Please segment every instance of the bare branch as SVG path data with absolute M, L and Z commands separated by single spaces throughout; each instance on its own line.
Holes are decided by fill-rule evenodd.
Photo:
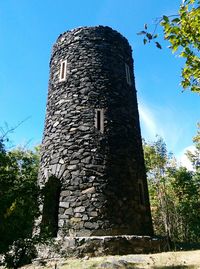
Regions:
M 12 133 L 20 126 L 25 122 L 31 118 L 31 116 L 28 117 L 21 121 L 16 125 L 13 127 L 9 128 L 8 124 L 6 123 L 5 122 L 6 130 L 2 127 L 0 127 L 0 132 L 2 135 L 0 136 L 0 140 L 3 141 L 7 140 L 8 142 L 8 134 Z

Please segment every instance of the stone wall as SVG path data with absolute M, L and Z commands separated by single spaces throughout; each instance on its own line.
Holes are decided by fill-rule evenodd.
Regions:
M 47 186 L 49 181 L 52 177 L 60 182 L 61 188 L 57 197 L 53 195 L 55 203 L 59 203 L 57 207 L 49 208 L 44 205 L 43 225 L 52 226 L 58 219 L 58 226 L 53 228 L 58 230 L 58 235 L 63 236 L 69 235 L 78 236 L 105 235 L 140 234 L 150 235 L 153 233 L 143 155 L 139 122 L 138 109 L 133 71 L 133 64 L 131 47 L 122 35 L 108 27 L 99 26 L 97 27 L 83 27 L 61 34 L 53 48 L 50 64 L 50 77 L 44 135 L 42 145 L 42 151 L 39 181 L 41 188 Z M 60 73 L 61 63 L 66 60 L 66 78 L 60 82 Z M 101 129 L 97 124 L 98 110 L 101 115 Z M 58 214 L 58 218 L 52 221 L 50 216 Z M 48 197 L 44 200 L 48 205 Z
M 65 257 L 83 257 L 88 256 L 90 257 L 110 255 L 117 255 L 138 254 L 142 254 L 155 253 L 169 250 L 169 243 L 166 237 L 135 236 L 130 235 L 128 236 L 107 236 L 75 237 L 65 237 L 64 240 L 60 239 L 52 240 L 49 244 L 37 245 L 38 256 L 37 260 L 45 260 Z

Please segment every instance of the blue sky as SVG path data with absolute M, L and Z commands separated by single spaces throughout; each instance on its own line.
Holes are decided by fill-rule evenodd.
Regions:
M 44 123 L 46 101 L 48 85 L 49 63 L 51 48 L 60 33 L 81 26 L 108 25 L 120 32 L 128 39 L 133 49 L 133 56 L 135 64 L 135 75 L 139 106 L 142 135 L 146 140 L 155 140 L 155 134 L 161 135 L 165 139 L 168 149 L 178 155 L 187 147 L 192 144 L 192 138 L 196 132 L 196 125 L 199 120 L 200 105 L 200 97 L 190 92 L 181 93 L 180 80 L 181 69 L 183 61 L 171 53 L 166 42 L 162 43 L 164 49 L 158 50 L 153 45 L 143 46 L 141 37 L 135 34 L 143 29 L 144 23 L 152 24 L 156 18 L 166 14 L 176 14 L 181 0 L 153 0 L 149 1 L 121 0 L 38 0 L 0 0 L 0 34 L 1 38 L 0 49 L 0 126 L 6 129 L 6 122 L 10 128 L 29 117 L 26 121 L 18 127 L 10 137 L 13 145 L 23 145 L 27 144 L 31 147 L 41 142 Z

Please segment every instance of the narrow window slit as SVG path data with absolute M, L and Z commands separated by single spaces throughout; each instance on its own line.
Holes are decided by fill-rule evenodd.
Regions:
M 125 63 L 125 67 L 126 77 L 127 84 L 131 85 L 132 84 L 131 81 L 131 77 L 129 65 Z
M 101 112 L 99 109 L 97 112 L 97 130 L 99 130 L 100 132 L 101 128 Z
M 61 62 L 60 67 L 60 74 L 59 79 L 60 81 L 64 81 L 66 78 L 67 65 L 67 61 L 65 60 Z
M 104 131 L 104 110 L 102 109 L 96 109 L 95 118 L 95 126 L 97 130 L 103 133 Z
M 61 79 L 65 78 L 64 77 L 65 71 L 65 62 L 62 63 L 62 67 L 61 70 L 62 68 Z

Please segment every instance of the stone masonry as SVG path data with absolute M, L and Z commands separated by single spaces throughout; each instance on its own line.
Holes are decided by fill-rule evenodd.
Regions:
M 96 27 L 82 27 L 66 32 L 59 36 L 53 48 L 50 64 L 50 73 L 47 108 L 43 140 L 39 181 L 40 186 L 44 191 L 44 201 L 41 225 L 43 231 L 47 230 L 54 236 L 102 236 L 127 235 L 149 235 L 153 234 L 142 146 L 133 69 L 132 50 L 126 39 L 121 34 L 108 27 L 98 26 Z

